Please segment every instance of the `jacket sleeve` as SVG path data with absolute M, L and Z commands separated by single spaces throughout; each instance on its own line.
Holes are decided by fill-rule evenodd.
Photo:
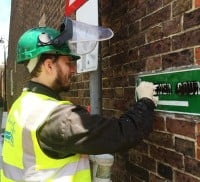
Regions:
M 117 119 L 115 118 L 105 118 L 99 115 L 92 115 L 79 106 L 71 105 L 60 105 L 51 113 L 49 117 L 46 121 L 37 131 L 37 138 L 42 150 L 49 156 L 55 158 L 61 158 L 78 153 L 85 154 L 93 154 L 112 153 L 126 150 L 134 146 L 150 133 L 152 129 L 153 111 L 155 107 L 154 103 L 148 98 L 143 98 L 136 103 L 130 110 Z

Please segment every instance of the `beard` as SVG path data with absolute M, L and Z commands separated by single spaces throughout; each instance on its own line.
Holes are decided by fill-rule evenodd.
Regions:
M 70 83 L 71 77 L 69 76 L 68 80 L 64 78 L 62 71 L 62 70 L 58 64 L 57 69 L 57 76 L 54 81 L 53 85 L 53 89 L 58 93 L 63 92 L 68 92 L 70 88 L 71 83 L 70 85 Z
M 54 87 L 53 85 L 54 90 L 58 93 L 63 92 L 68 92 L 70 89 L 70 84 L 64 84 L 60 78 L 58 77 L 57 77 L 54 82 Z

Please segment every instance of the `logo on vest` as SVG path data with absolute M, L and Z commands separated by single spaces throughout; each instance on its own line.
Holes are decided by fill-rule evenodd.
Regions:
M 9 121 L 8 124 L 8 131 L 6 127 L 6 130 L 4 133 L 4 136 L 5 140 L 3 141 L 7 142 L 13 146 L 14 146 L 14 137 L 13 136 L 15 132 L 15 124 L 17 123 Z

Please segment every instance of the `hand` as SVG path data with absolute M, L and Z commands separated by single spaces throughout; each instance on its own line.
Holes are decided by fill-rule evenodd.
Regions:
M 151 99 L 154 103 L 156 106 L 158 102 L 158 97 L 154 96 L 155 91 L 155 87 L 157 86 L 153 85 L 153 83 L 144 81 L 142 81 L 136 89 L 136 92 L 139 99 L 143 98 L 144 97 Z

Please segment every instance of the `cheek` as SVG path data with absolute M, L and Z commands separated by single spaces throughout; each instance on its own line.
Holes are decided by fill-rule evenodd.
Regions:
M 63 65 L 61 66 L 60 64 L 57 68 L 57 77 L 65 82 L 68 81 L 68 80 L 71 76 L 71 72 L 70 67 Z
M 62 78 L 62 79 L 64 82 L 68 81 L 69 77 L 70 77 L 70 73 L 68 69 L 67 71 L 68 68 L 65 69 L 67 70 L 61 69 L 58 73 L 59 77 Z

